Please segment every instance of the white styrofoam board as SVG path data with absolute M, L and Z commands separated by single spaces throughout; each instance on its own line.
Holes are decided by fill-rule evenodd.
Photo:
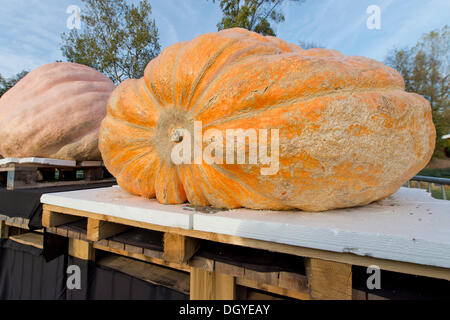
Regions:
M 338 252 L 348 252 L 358 255 L 450 268 L 450 201 L 439 200 L 431 198 L 424 190 L 401 188 L 397 193 L 386 199 L 363 207 L 342 209 L 316 213 L 297 211 L 264 211 L 241 209 L 219 212 L 215 214 L 195 213 L 193 230 L 205 231 L 323 250 Z
M 130 194 L 118 187 L 110 187 L 66 192 L 43 194 L 41 198 L 42 203 L 73 209 L 112 216 L 142 222 L 171 227 L 176 227 L 186 229 L 192 229 L 193 221 L 193 213 L 188 211 L 184 210 L 182 205 L 164 205 L 159 203 L 154 199 L 147 199 Z
M 82 161 L 80 164 L 81 167 L 97 167 L 102 166 L 104 165 L 103 161 L 98 161 L 84 160 L 86 161 Z
M 205 214 L 183 210 L 184 205 L 163 205 L 155 201 L 131 195 L 116 186 L 115 187 L 58 193 L 44 194 L 41 199 L 43 203 L 134 220 L 158 225 L 184 228 L 261 240 L 337 252 L 349 252 L 359 255 L 450 268 L 450 201 L 432 199 L 425 190 L 403 188 L 387 199 L 362 207 L 342 209 L 316 213 L 299 211 L 267 211 L 240 209 Z
M 58 166 L 75 167 L 76 165 L 76 161 L 70 160 L 51 159 L 45 158 L 27 157 L 29 158 L 8 158 L 0 159 L 0 165 L 15 164 L 34 164 L 51 165 Z

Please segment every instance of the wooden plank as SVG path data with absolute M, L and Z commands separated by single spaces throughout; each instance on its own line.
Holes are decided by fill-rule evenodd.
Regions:
M 193 267 L 191 270 L 190 285 L 190 300 L 231 300 L 235 299 L 235 278 L 231 276 L 215 272 L 212 272 Z
M 124 250 L 130 252 L 130 253 L 139 254 L 144 254 L 144 248 L 131 245 L 127 244 L 125 244 L 125 246 Z
M 246 300 L 258 300 L 263 301 L 280 300 L 284 300 L 282 299 L 284 298 L 271 295 L 256 291 L 250 290 L 248 290 Z
M 125 250 L 125 244 L 121 242 L 110 240 L 108 240 L 108 246 L 114 249 L 119 250 Z
M 367 300 L 391 300 L 389 299 L 388 298 L 376 295 L 375 294 L 367 293 Z
M 163 253 L 162 251 L 154 250 L 146 248 L 144 248 L 143 252 L 144 256 L 151 257 L 159 259 L 163 259 L 164 254 Z
M 309 291 L 301 292 L 295 291 L 284 288 L 280 288 L 280 287 L 262 283 L 253 280 L 242 278 L 236 278 L 236 284 L 242 286 L 251 288 L 268 292 L 283 296 L 301 300 L 310 300 L 311 298 Z
M 200 244 L 199 240 L 194 238 L 182 236 L 182 235 L 171 233 L 164 233 L 164 258 L 165 260 L 179 263 L 186 262 L 193 256 L 198 249 Z
M 34 233 L 32 232 L 22 234 L 18 235 L 10 236 L 9 239 L 22 244 L 35 247 L 39 249 L 43 249 L 43 234 Z
M 129 229 L 131 227 L 124 225 L 118 224 L 100 220 L 92 218 L 88 218 L 87 229 L 87 239 L 91 241 L 97 241 L 111 237 L 115 235 L 123 232 Z
M 10 226 L 27 230 L 29 230 L 29 219 L 27 219 L 20 217 L 6 217 L 5 224 L 8 226 Z M 43 231 L 34 230 L 34 231 L 41 232 Z
M 196 256 L 189 260 L 189 265 L 192 267 L 198 268 L 203 270 L 213 272 L 215 269 L 215 261 L 211 259 L 203 258 L 205 257 Z
M 284 271 L 279 273 L 279 287 L 295 291 L 304 292 L 308 290 L 308 281 L 306 275 L 299 274 L 290 272 L 284 272 Z
M 244 278 L 258 282 L 275 286 L 278 286 L 279 282 L 279 272 L 260 272 L 253 270 L 249 269 L 245 269 L 244 274 Z
M 120 256 L 115 256 L 111 255 L 102 258 L 97 261 L 97 264 L 111 268 L 134 277 L 151 283 L 159 286 L 163 286 L 188 295 L 189 293 L 189 274 L 182 272 L 148 263 L 143 262 Z
M 80 216 L 69 215 L 45 209 L 44 208 L 42 215 L 42 226 L 45 227 L 55 227 L 68 223 L 80 220 Z
M 9 228 L 4 220 L 0 220 L 0 239 L 4 239 L 8 238 L 9 234 Z
M 115 217 L 97 214 L 63 207 L 44 204 L 44 208 L 50 211 L 59 212 L 76 215 L 84 217 L 92 217 L 98 219 L 117 223 L 121 223 L 132 226 L 146 229 L 164 232 L 168 232 L 200 239 L 248 247 L 289 254 L 310 258 L 314 258 L 331 261 L 367 267 L 375 264 L 384 270 L 441 279 L 450 280 L 450 270 L 445 268 L 391 260 L 375 258 L 367 256 L 362 256 L 350 253 L 342 253 L 316 249 L 259 240 L 210 232 L 169 227 Z
M 316 259 L 308 259 L 306 262 L 306 267 L 311 297 L 314 299 L 343 300 L 352 300 L 352 274 L 351 265 Z
M 109 240 L 107 246 L 103 242 L 108 240 L 101 240 L 103 241 L 95 242 L 93 245 L 95 249 L 112 253 L 136 259 L 143 261 L 152 263 L 179 270 L 187 272 L 190 272 L 191 269 L 189 265 L 185 264 L 180 264 L 172 262 L 165 261 L 165 260 L 152 257 L 141 254 L 137 254 L 123 250 L 113 248 L 109 246 Z
M 226 274 L 231 275 L 235 277 L 243 278 L 245 275 L 245 269 L 242 267 L 237 266 L 218 261 L 216 261 L 215 264 L 215 271 Z
M 67 239 L 68 235 L 68 230 L 64 228 L 56 227 L 48 227 L 50 228 L 46 228 L 47 232 L 59 235 L 59 236 L 66 237 Z
M 77 231 L 73 230 L 70 230 L 69 228 L 68 233 L 68 237 L 70 238 L 77 239 L 81 239 L 81 233 Z
M 352 300 L 367 300 L 367 293 L 363 291 L 354 289 L 352 291 Z
M 236 296 L 236 291 L 235 278 L 232 276 L 217 272 L 214 272 L 214 278 L 215 300 L 234 300 Z
M 94 261 L 95 259 L 95 251 L 93 247 L 92 243 L 82 240 L 69 238 L 69 255 L 84 260 L 89 260 Z

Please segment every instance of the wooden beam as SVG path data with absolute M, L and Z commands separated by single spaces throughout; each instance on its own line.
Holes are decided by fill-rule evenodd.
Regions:
M 0 239 L 7 239 L 9 235 L 9 228 L 6 224 L 4 220 L 0 220 Z
M 109 246 L 109 240 L 108 244 L 104 244 L 103 241 L 96 242 L 93 244 L 94 248 L 103 251 L 109 252 L 120 255 L 132 258 L 139 260 L 156 264 L 187 272 L 190 272 L 191 268 L 186 264 L 180 264 L 166 261 L 161 258 L 157 258 L 145 255 L 145 250 L 143 254 L 139 254 L 131 252 L 124 250 L 116 249 Z
M 35 247 L 39 249 L 43 249 L 43 238 L 44 238 L 43 234 L 39 234 L 31 232 L 30 232 L 18 235 L 10 236 L 9 239 L 22 244 Z
M 216 272 L 212 272 L 193 267 L 191 268 L 190 287 L 190 300 L 234 300 L 236 296 L 235 278 L 234 277 Z
M 172 233 L 164 233 L 164 258 L 165 260 L 179 263 L 183 263 L 188 261 L 195 253 L 199 247 L 200 241 L 197 239 L 176 234 Z
M 367 300 L 367 293 L 364 291 L 359 290 L 355 289 L 353 289 L 352 292 L 352 300 Z
M 235 279 L 234 277 L 222 273 L 216 272 L 214 272 L 214 279 L 215 299 L 218 300 L 234 300 L 236 296 Z
M 290 272 L 285 272 L 283 271 L 279 273 L 279 282 L 278 286 L 282 288 L 300 292 L 307 292 L 308 290 L 308 281 L 306 275 L 303 275 Z
M 311 297 L 314 299 L 341 300 L 352 300 L 352 272 L 351 265 L 340 263 L 317 259 L 308 259 L 306 262 L 306 267 Z
M 44 209 L 42 215 L 42 226 L 45 227 L 56 227 L 60 225 L 80 220 L 81 218 L 77 216 L 68 215 Z
M 89 260 L 94 261 L 95 259 L 95 250 L 90 242 L 78 239 L 69 238 L 69 255 L 70 255 L 76 258 L 84 260 Z
M 253 280 L 259 283 L 270 284 L 268 285 L 278 286 L 279 282 L 279 272 L 260 272 L 249 269 L 245 269 L 244 272 L 244 278 L 251 280 Z
M 118 224 L 100 220 L 92 218 L 88 218 L 87 229 L 87 239 L 91 241 L 97 241 L 111 237 L 115 235 L 123 232 L 129 229 L 131 227 L 124 225 Z
M 242 278 L 246 275 L 245 274 L 246 271 L 244 267 L 242 267 L 218 261 L 215 261 L 215 271 L 233 276 L 238 278 Z
M 204 270 L 212 272 L 215 270 L 215 264 L 216 262 L 214 260 L 198 256 L 196 256 L 189 260 L 189 265 L 192 267 L 198 268 Z
M 311 300 L 310 293 L 306 290 L 302 292 L 292 290 L 258 282 L 253 280 L 242 278 L 236 278 L 236 284 L 242 286 L 247 287 L 272 293 L 283 296 L 301 300 Z
M 187 295 L 189 294 L 189 274 L 184 272 L 166 268 L 149 263 L 143 262 L 120 256 L 109 255 L 100 259 L 96 263 L 129 275 L 136 278 L 146 281 L 159 286 L 163 286 L 169 288 Z

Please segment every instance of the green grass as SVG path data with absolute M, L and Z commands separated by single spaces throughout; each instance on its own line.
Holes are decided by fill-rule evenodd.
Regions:
M 431 193 L 432 197 L 438 199 L 443 200 L 442 193 L 442 189 L 440 185 L 432 184 L 431 185 Z M 415 181 L 411 181 L 410 184 L 411 184 L 411 188 L 417 188 L 422 189 L 428 191 L 428 183 L 422 181 L 419 187 L 419 182 Z M 447 200 L 450 200 L 450 188 L 447 187 L 446 190 Z
M 437 189 L 432 188 L 432 197 L 438 199 L 443 199 L 442 195 L 442 191 L 440 187 Z M 447 200 L 450 200 L 450 190 L 448 189 L 446 189 Z

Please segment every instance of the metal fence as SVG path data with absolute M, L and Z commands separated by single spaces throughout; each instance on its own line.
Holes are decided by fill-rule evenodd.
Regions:
M 426 176 L 415 176 L 414 178 L 407 182 L 406 186 L 408 187 L 412 187 L 412 183 L 410 182 L 416 182 L 418 183 L 418 187 L 421 188 L 421 184 L 422 182 L 427 184 L 428 192 L 432 193 L 434 185 L 435 186 L 440 187 L 442 194 L 442 199 L 447 200 L 446 186 L 450 186 L 450 179 Z

